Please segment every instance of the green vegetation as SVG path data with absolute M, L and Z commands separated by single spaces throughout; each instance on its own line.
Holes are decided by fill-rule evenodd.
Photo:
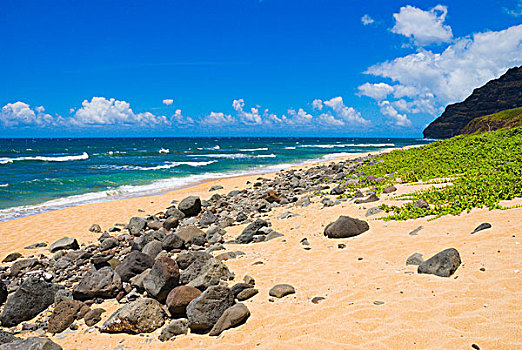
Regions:
M 464 128 L 462 132 L 464 134 L 471 134 L 477 132 L 483 132 L 497 130 L 503 128 L 511 128 L 515 127 L 522 126 L 522 107 L 512 109 L 499 112 L 494 114 L 488 115 L 482 117 L 476 118 L 469 122 Z
M 469 211 L 474 208 L 502 209 L 498 201 L 522 197 L 522 127 L 469 135 L 462 135 L 420 147 L 406 150 L 397 150 L 366 162 L 354 171 L 363 173 L 363 178 L 370 175 L 385 178 L 382 182 L 374 181 L 352 185 L 348 179 L 344 186 L 349 190 L 342 196 L 350 196 L 361 187 L 377 188 L 378 194 L 385 187 L 393 183 L 407 183 L 418 182 L 443 184 L 440 186 L 414 192 L 400 198 L 409 202 L 401 206 L 381 206 L 385 211 L 392 214 L 383 218 L 383 220 L 403 220 L 433 215 L 435 218 L 448 214 L 457 215 L 464 211 Z M 414 204 L 417 199 L 422 199 L 429 203 L 430 207 L 425 209 L 414 208 Z

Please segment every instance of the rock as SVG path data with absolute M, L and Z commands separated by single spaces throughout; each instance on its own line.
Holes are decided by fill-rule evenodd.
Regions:
M 372 194 L 366 198 L 362 199 L 357 199 L 353 202 L 356 204 L 370 203 L 371 202 L 379 201 L 379 197 L 375 194 Z
M 241 212 L 236 216 L 236 221 L 238 222 L 242 222 L 248 219 L 248 217 L 245 213 Z
M 229 329 L 238 325 L 244 322 L 250 316 L 250 312 L 246 306 L 242 303 L 238 303 L 225 310 L 225 312 L 223 313 L 209 333 L 210 336 L 217 336 L 221 334 L 225 330 Z
M 91 269 L 84 274 L 80 282 L 73 290 L 74 299 L 83 300 L 97 298 L 114 298 L 122 288 L 122 279 L 119 274 L 114 272 L 111 267 L 107 266 L 97 270 Z
M 36 243 L 31 245 L 29 245 L 23 248 L 26 249 L 30 250 L 44 247 L 48 246 L 47 245 L 47 243 L 41 242 L 40 243 Z
M 177 286 L 179 282 L 180 274 L 177 263 L 172 259 L 168 257 L 159 257 L 154 263 L 149 274 L 144 277 L 143 282 L 143 286 L 150 296 L 154 297 L 162 303 L 166 300 L 167 296 L 172 289 Z
M 269 294 L 271 296 L 278 298 L 282 298 L 287 295 L 296 293 L 294 287 L 288 284 L 278 284 L 276 285 L 270 289 Z
M 219 185 L 215 185 L 211 187 L 210 187 L 209 191 L 214 191 L 219 190 L 224 188 L 223 186 Z
M 74 300 L 66 300 L 68 301 L 63 301 L 56 306 L 52 314 L 49 319 L 48 324 L 48 331 L 51 333 L 59 333 L 63 331 L 69 327 L 76 319 L 81 319 L 90 309 L 87 305 L 80 301 Z
M 263 199 L 270 203 L 274 203 L 275 202 L 279 203 L 281 201 L 281 197 L 277 192 L 273 190 L 269 190 L 263 197 Z
M 237 297 L 238 294 L 244 290 L 247 289 L 253 288 L 254 287 L 250 284 L 246 283 L 237 283 L 230 288 L 232 293 L 235 296 L 233 297 Z
M 59 345 L 47 338 L 30 337 L 22 341 L 22 339 L 7 343 L 0 346 L 0 350 L 63 350 L 63 348 Z
M 195 332 L 204 332 L 209 330 L 214 326 L 225 310 L 234 305 L 234 297 L 229 288 L 222 286 L 212 286 L 195 299 L 189 303 L 186 310 L 190 329 Z
M 384 211 L 381 208 L 377 207 L 373 207 L 368 209 L 365 215 L 367 217 L 375 215 L 382 212 Z
M 188 330 L 188 319 L 181 318 L 183 319 L 180 319 L 172 320 L 168 325 L 163 328 L 159 338 L 160 341 L 166 341 L 178 335 L 180 335 L 187 334 Z
M 8 295 L 8 292 L 7 287 L 0 279 L 0 306 L 2 306 L 7 299 Z
M 178 206 L 178 209 L 182 212 L 183 212 L 186 217 L 189 217 L 198 215 L 201 210 L 201 201 L 199 197 L 195 196 L 189 196 L 181 201 Z
M 54 265 L 55 269 L 60 270 L 64 270 L 72 266 L 73 264 L 73 260 L 67 257 L 63 257 L 59 259 L 58 259 Z
M 166 305 L 171 315 L 176 316 L 186 316 L 186 308 L 189 303 L 200 295 L 201 291 L 197 288 L 184 285 L 186 286 L 178 286 L 171 290 L 167 297 L 166 301 Z
M 179 225 L 179 221 L 178 217 L 174 216 L 167 218 L 163 223 L 163 228 L 164 228 L 168 231 L 175 229 Z
M 211 286 L 219 284 L 220 281 L 226 281 L 234 276 L 229 270 L 227 266 L 220 261 L 214 258 L 210 258 L 202 267 L 198 275 L 188 283 L 188 285 L 199 289 L 204 290 Z
M 419 231 L 423 229 L 423 226 L 422 225 L 418 227 L 410 232 L 409 233 L 410 236 L 414 236 L 418 234 Z
M 489 223 L 483 223 L 481 224 L 477 227 L 475 229 L 471 234 L 474 234 L 482 230 L 488 229 L 492 227 L 493 226 Z
M 236 298 L 240 301 L 244 301 L 249 299 L 259 293 L 258 289 L 253 288 L 243 289 L 240 293 L 237 294 Z
M 201 236 L 205 237 L 205 233 L 203 231 L 196 227 L 191 225 L 180 229 L 175 233 L 186 243 L 190 242 L 193 238 L 197 236 Z
M 340 216 L 336 221 L 329 224 L 325 227 L 324 234 L 326 236 L 329 238 L 346 238 L 356 236 L 360 234 L 369 230 L 369 226 L 367 222 L 347 216 Z
M 161 242 L 157 240 L 152 240 L 152 241 L 148 243 L 143 247 L 142 252 L 143 253 L 148 255 L 153 259 L 155 259 L 158 254 L 162 251 L 162 242 Z
M 147 226 L 147 221 L 144 219 L 140 217 L 132 217 L 129 222 L 130 223 L 126 226 L 130 234 L 135 235 L 136 235 Z
M 318 304 L 326 298 L 322 297 L 315 297 L 313 298 L 312 298 L 311 302 L 314 304 Z
M 180 210 L 174 207 L 170 207 L 172 208 L 168 208 L 165 214 L 168 218 L 174 218 L 178 220 L 178 221 L 184 218 L 185 218 L 185 214 Z
M 101 321 L 101 314 L 105 312 L 105 309 L 101 308 L 96 308 L 87 312 L 84 317 L 84 321 L 87 326 L 91 327 Z
M 387 193 L 385 194 L 391 193 L 397 191 L 397 188 L 393 185 L 389 185 L 391 186 L 388 186 L 383 189 L 383 193 Z
M 453 248 L 449 248 L 442 251 L 425 261 L 420 264 L 418 268 L 418 273 L 428 274 L 432 274 L 443 277 L 448 277 L 452 275 L 457 269 L 460 266 L 461 262 L 460 256 L 457 250 Z
M 75 250 L 79 249 L 79 245 L 76 239 L 68 237 L 64 237 L 54 242 L 50 247 L 50 251 L 54 253 L 60 250 L 66 250 L 70 249 Z
M 139 274 L 148 268 L 151 268 L 155 261 L 148 255 L 138 251 L 133 251 L 127 255 L 121 263 L 116 267 L 115 272 L 119 274 L 123 282 L 127 282 L 133 277 Z
M 160 303 L 154 299 L 148 298 L 140 298 L 133 302 L 124 306 L 113 313 L 100 329 L 101 332 L 112 333 L 116 333 L 121 332 L 134 334 L 145 333 L 150 333 L 164 325 L 166 315 Z
M 10 275 L 12 276 L 16 276 L 22 271 L 25 269 L 35 267 L 38 263 L 38 259 L 34 258 L 29 258 L 31 259 L 24 259 L 15 261 L 11 266 L 10 271 Z
M 418 253 L 415 253 L 413 254 L 407 258 L 406 265 L 420 265 L 425 260 L 422 258 L 422 254 Z
M 279 232 L 273 231 L 266 235 L 264 241 L 268 241 L 277 238 L 285 236 Z
M 164 223 L 158 220 L 154 220 L 152 221 L 148 221 L 147 224 L 147 228 L 154 230 L 158 230 L 162 228 L 163 228 Z
M 144 291 L 143 282 L 146 276 L 150 273 L 151 269 L 149 268 L 148 268 L 138 275 L 135 276 L 131 278 L 129 282 L 134 289 L 135 287 L 138 291 L 142 292 Z
M 164 240 L 162 242 L 162 249 L 165 250 L 169 252 L 173 250 L 174 249 L 182 249 L 185 243 L 183 239 L 176 234 L 173 233 L 166 236 Z
M 200 226 L 204 227 L 208 227 L 209 226 L 217 221 L 217 217 L 210 211 L 208 210 L 204 212 L 200 220 Z
M 73 300 L 73 292 L 67 289 L 59 289 L 55 294 L 54 300 L 54 304 L 57 305 L 63 301 L 72 300 Z
M 261 219 L 258 219 L 252 223 L 249 224 L 236 239 L 239 243 L 243 243 L 244 244 L 252 242 L 254 235 L 258 234 L 258 232 L 261 228 L 269 226 L 267 222 Z
M 9 297 L 1 315 L 0 319 L 2 326 L 7 327 L 15 326 L 24 321 L 30 320 L 51 305 L 54 301 L 55 292 L 61 287 L 35 278 L 28 278 L 22 282 L 21 286 Z
M 330 191 L 330 194 L 333 195 L 340 195 L 344 193 L 345 193 L 345 189 L 343 185 L 339 184 Z
M 2 263 L 7 263 L 12 262 L 18 259 L 23 257 L 23 255 L 22 254 L 18 252 L 14 252 L 7 255 L 2 261 Z
M 192 264 L 195 260 L 199 260 L 203 262 L 205 262 L 213 257 L 209 254 L 205 252 L 195 251 L 188 251 L 190 252 L 185 252 L 180 254 L 176 257 L 176 261 L 179 267 L 180 268 L 184 270 Z
M 15 341 L 19 341 L 20 339 L 14 336 L 12 333 L 1 330 L 0 331 L 0 345 L 13 342 Z
M 243 279 L 244 283 L 251 284 L 253 287 L 255 284 L 255 280 L 252 276 L 248 275 L 245 275 Z
M 305 246 L 309 246 L 310 244 L 308 240 L 306 239 L 308 238 L 304 238 L 300 240 L 300 244 L 304 245 Z
M 100 225 L 96 224 L 93 224 L 89 229 L 90 232 L 99 233 L 101 232 L 101 229 Z
M 418 199 L 414 205 L 414 208 L 419 208 L 424 209 L 429 207 L 429 204 L 425 201 L 421 199 Z
M 113 237 L 110 237 L 103 240 L 100 245 L 100 251 L 103 251 L 111 249 L 116 247 L 119 245 L 119 241 L 117 238 Z

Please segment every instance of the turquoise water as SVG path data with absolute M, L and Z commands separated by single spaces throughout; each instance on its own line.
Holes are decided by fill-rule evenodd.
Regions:
M 141 195 L 159 193 L 198 181 L 217 177 L 253 173 L 260 173 L 282 169 L 296 163 L 333 158 L 344 154 L 371 151 L 414 144 L 428 143 L 428 141 L 416 139 L 340 138 L 89 138 L 79 139 L 0 139 L 0 221 L 80 204 Z

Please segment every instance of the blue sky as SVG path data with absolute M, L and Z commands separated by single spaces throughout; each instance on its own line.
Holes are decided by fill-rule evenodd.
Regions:
M 462 100 L 475 88 L 502 74 L 507 68 L 522 64 L 522 0 L 387 1 L 358 0 L 285 1 L 281 0 L 193 1 L 34 1 L 2 0 L 0 4 L 0 133 L 6 137 L 85 136 L 159 136 L 222 135 L 367 136 L 420 137 L 426 124 L 438 116 L 447 104 Z

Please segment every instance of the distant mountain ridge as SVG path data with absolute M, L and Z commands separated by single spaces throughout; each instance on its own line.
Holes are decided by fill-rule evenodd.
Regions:
M 472 94 L 462 102 L 453 104 L 447 106 L 443 114 L 432 122 L 423 132 L 424 138 L 431 138 L 440 139 L 449 138 L 464 133 L 464 130 L 471 121 L 477 118 L 497 113 L 506 110 L 522 107 L 522 66 L 509 69 L 507 72 L 497 79 L 491 80 L 483 86 L 474 90 Z M 498 120 L 495 124 L 497 129 L 502 122 Z M 473 129 L 471 125 L 465 132 L 470 133 Z

